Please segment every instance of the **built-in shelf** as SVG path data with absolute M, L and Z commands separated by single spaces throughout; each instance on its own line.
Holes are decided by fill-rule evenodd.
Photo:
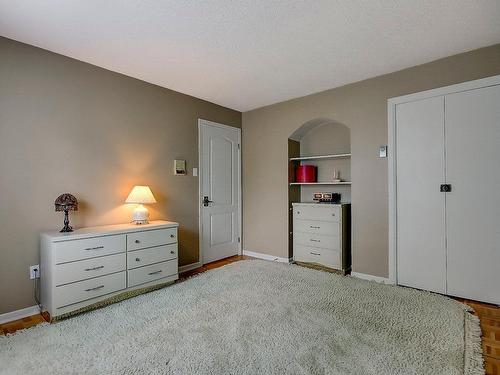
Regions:
M 295 182 L 289 184 L 291 185 L 351 185 L 351 182 L 349 181 L 342 181 L 340 182 Z
M 290 158 L 290 161 L 312 160 L 323 159 L 328 159 L 343 158 L 347 158 L 351 157 L 351 153 L 346 153 L 342 154 L 334 154 L 324 155 L 310 156 L 306 156 Z

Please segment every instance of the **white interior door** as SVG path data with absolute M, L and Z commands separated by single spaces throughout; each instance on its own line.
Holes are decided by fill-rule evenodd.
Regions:
M 239 129 L 200 119 L 199 123 L 200 143 L 200 188 L 201 226 L 200 230 L 202 262 L 207 263 L 238 254 L 240 250 L 240 145 L 241 133 Z
M 448 294 L 494 303 L 500 304 L 500 125 L 500 85 L 452 94 L 446 96 L 446 140 L 447 180 L 452 186 L 452 191 L 447 194 L 447 221 L 448 265 L 447 269 L 448 287 Z
M 445 194 L 440 192 L 439 185 L 445 182 L 444 143 L 444 97 L 432 98 L 396 105 L 396 127 L 397 209 L 397 284 L 443 293 L 446 293 L 445 210 Z

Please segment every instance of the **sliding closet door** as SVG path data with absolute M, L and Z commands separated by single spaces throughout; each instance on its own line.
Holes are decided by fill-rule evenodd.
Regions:
M 500 304 L 500 85 L 448 95 L 445 100 L 447 180 L 452 186 L 452 191 L 447 194 L 447 224 L 448 262 L 447 273 L 448 294 Z
M 444 97 L 438 97 L 396 105 L 396 112 L 397 214 L 397 284 L 445 293 L 446 289 L 445 226 L 445 193 L 440 193 L 439 185 L 445 181 L 444 157 Z

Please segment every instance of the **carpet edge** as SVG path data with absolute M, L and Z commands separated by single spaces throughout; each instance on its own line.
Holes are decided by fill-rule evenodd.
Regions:
M 464 357 L 465 362 L 464 371 L 464 375 L 483 375 L 485 374 L 481 340 L 481 330 L 479 318 L 468 311 L 464 311 L 465 316 L 464 319 L 464 336 L 465 344 L 464 342 L 465 350 Z

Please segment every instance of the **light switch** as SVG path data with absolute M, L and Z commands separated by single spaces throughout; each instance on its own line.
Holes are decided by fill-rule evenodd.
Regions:
M 386 145 L 384 145 L 379 147 L 379 157 L 382 158 L 386 158 L 387 156 L 387 148 L 388 146 Z

